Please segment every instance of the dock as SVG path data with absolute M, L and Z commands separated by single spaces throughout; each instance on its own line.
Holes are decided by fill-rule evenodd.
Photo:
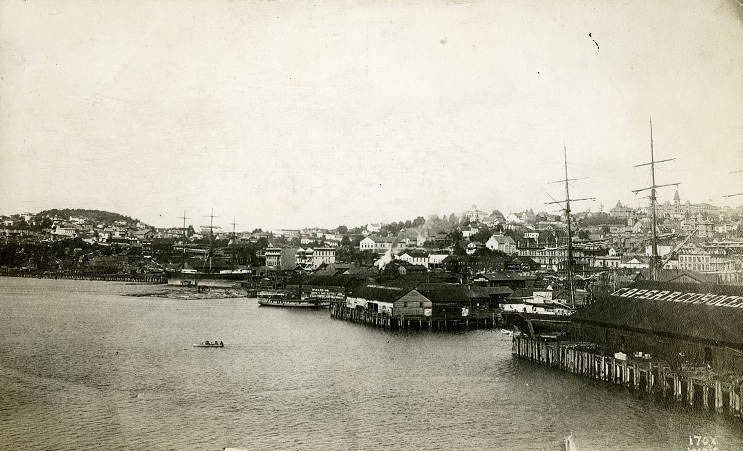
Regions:
M 331 318 L 343 320 L 375 327 L 390 329 L 441 330 L 463 330 L 493 328 L 501 328 L 500 316 L 493 312 L 489 315 L 474 315 L 470 317 L 438 317 L 410 315 L 391 315 L 385 312 L 376 312 L 365 309 L 347 307 L 345 301 L 339 302 L 331 302 L 329 310 Z
M 606 355 L 598 351 L 595 344 L 588 342 L 565 342 L 554 340 L 548 337 L 530 337 L 523 335 L 514 335 L 512 345 L 512 353 L 515 357 L 585 377 L 600 380 L 613 385 L 621 385 L 634 392 L 649 396 L 664 402 L 670 402 L 696 409 L 713 412 L 734 419 L 743 425 L 743 418 L 741 410 L 741 397 L 743 393 L 743 380 L 716 373 L 706 368 L 684 368 L 674 370 L 667 362 L 625 356 L 620 353 L 613 355 Z

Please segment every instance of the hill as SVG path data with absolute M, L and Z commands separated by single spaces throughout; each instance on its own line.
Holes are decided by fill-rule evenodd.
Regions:
M 129 225 L 133 225 L 137 223 L 137 219 L 117 213 L 105 211 L 89 209 L 51 209 L 39 212 L 35 216 L 39 218 L 50 217 L 58 217 L 69 220 L 70 217 L 75 217 L 84 218 L 94 223 L 101 224 L 111 224 L 117 221 L 124 221 Z

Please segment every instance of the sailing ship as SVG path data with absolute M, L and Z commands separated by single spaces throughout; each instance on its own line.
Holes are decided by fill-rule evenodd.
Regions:
M 221 268 L 215 268 L 214 236 L 213 231 L 215 227 L 213 224 L 213 209 L 210 218 L 210 226 L 203 226 L 209 229 L 209 247 L 201 266 L 201 268 L 195 268 L 187 261 L 186 254 L 186 233 L 185 220 L 187 219 L 184 211 L 183 222 L 183 256 L 181 268 L 174 271 L 166 271 L 168 285 L 187 286 L 210 288 L 220 288 L 224 289 L 235 288 L 240 288 L 242 282 L 248 279 L 252 271 L 245 269 L 237 269 L 234 264 L 235 258 L 233 253 L 229 269 Z M 234 227 L 233 225 L 233 243 L 235 238 Z

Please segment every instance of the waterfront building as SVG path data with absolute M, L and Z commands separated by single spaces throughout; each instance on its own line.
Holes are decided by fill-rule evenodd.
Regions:
M 729 285 L 693 285 L 662 282 L 642 282 L 617 290 L 610 295 L 601 297 L 592 304 L 578 311 L 571 319 L 576 328 L 577 339 L 593 342 L 612 352 L 620 352 L 630 355 L 637 353 L 653 355 L 654 360 L 664 361 L 677 368 L 708 365 L 717 370 L 743 370 L 743 288 Z
M 360 310 L 372 313 L 378 313 L 396 317 L 417 318 L 429 318 L 431 314 L 432 302 L 415 289 L 410 288 L 370 284 L 362 284 L 352 289 L 346 298 L 346 307 L 352 310 Z

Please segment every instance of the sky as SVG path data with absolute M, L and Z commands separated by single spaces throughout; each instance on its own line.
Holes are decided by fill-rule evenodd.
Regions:
M 722 196 L 743 191 L 743 176 L 729 173 L 743 168 L 743 6 L 736 0 L 686 1 L 411 1 L 290 2 L 274 1 L 5 1 L 0 2 L 0 213 L 36 212 L 47 208 L 91 208 L 118 212 L 157 226 L 177 225 L 184 210 L 193 225 L 206 225 L 212 208 L 218 224 L 228 228 L 234 217 L 239 229 L 352 225 L 466 211 L 474 204 L 483 210 L 519 211 L 527 208 L 558 212 L 544 203 L 565 197 L 561 185 L 548 183 L 564 178 L 563 145 L 567 150 L 570 177 L 589 177 L 571 185 L 571 196 L 598 198 L 575 208 L 607 211 L 619 201 L 635 207 L 648 202 L 630 191 L 650 185 L 649 169 L 632 166 L 649 160 L 651 116 L 656 159 L 677 158 L 657 168 L 657 183 L 680 182 L 680 199 L 726 205 L 743 204 L 743 199 Z M 661 202 L 673 198 L 673 188 L 658 191 Z

